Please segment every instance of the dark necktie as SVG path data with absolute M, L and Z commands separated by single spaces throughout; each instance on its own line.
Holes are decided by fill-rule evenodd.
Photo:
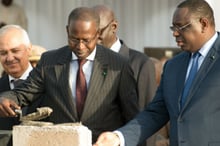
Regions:
M 82 68 L 83 64 L 87 61 L 85 60 L 78 60 L 79 68 L 77 74 L 76 89 L 76 103 L 78 115 L 80 118 L 83 110 L 83 109 L 87 93 L 86 81 Z
M 192 60 L 192 64 L 187 80 L 185 84 L 184 89 L 182 94 L 181 103 L 181 109 L 184 105 L 186 100 L 186 98 L 190 89 L 192 83 L 194 79 L 198 69 L 198 60 L 201 54 L 198 52 L 197 52 L 193 54 Z
M 21 79 L 16 79 L 11 81 L 13 83 L 14 87 L 16 87 L 22 83 L 23 82 L 25 81 Z

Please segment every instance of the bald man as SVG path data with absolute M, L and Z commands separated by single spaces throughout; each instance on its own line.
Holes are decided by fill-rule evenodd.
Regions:
M 98 44 L 102 45 L 123 56 L 127 58 L 130 66 L 131 66 L 136 83 L 136 88 L 138 92 L 138 97 L 139 109 L 142 110 L 151 100 L 154 95 L 157 85 L 156 87 L 155 74 L 155 70 L 153 62 L 150 60 L 148 56 L 143 53 L 137 51 L 128 47 L 127 46 L 122 39 L 120 39 L 117 35 L 117 33 L 119 25 L 115 16 L 114 12 L 108 7 L 104 5 L 97 5 L 92 8 L 99 14 L 100 18 L 100 35 L 98 39 Z M 152 140 L 148 140 L 147 145 L 150 146 L 152 142 Z M 145 145 L 144 143 L 140 145 Z
M 126 45 L 117 35 L 118 26 L 119 26 L 114 13 L 110 8 L 104 5 L 97 5 L 92 8 L 99 14 L 100 18 L 100 35 L 98 39 L 98 43 L 127 58 L 132 69 L 134 78 L 135 78 L 136 82 L 136 89 L 138 90 L 139 106 L 140 110 L 142 110 L 151 100 L 154 95 L 156 88 L 155 74 L 155 70 L 153 62 L 150 60 L 148 56 L 143 53 L 137 51 L 126 46 Z

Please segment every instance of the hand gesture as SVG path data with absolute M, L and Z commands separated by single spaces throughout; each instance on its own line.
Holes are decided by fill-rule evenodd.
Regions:
M 120 140 L 117 134 L 116 134 L 112 132 L 105 132 L 101 134 L 98 138 L 98 139 L 95 144 L 92 145 L 94 146 L 120 146 Z
M 14 110 L 16 109 L 20 109 L 20 105 L 19 107 L 15 102 L 15 101 L 2 97 L 0 99 L 0 117 L 15 117 L 16 115 L 16 114 Z

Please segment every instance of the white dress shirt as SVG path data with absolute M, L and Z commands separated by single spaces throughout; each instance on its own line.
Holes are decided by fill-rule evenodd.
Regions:
M 73 52 L 72 55 L 72 60 L 70 64 L 69 82 L 70 89 L 72 89 L 72 94 L 74 98 L 75 101 L 76 95 L 76 80 L 78 68 L 79 67 L 78 64 L 78 58 Z M 87 60 L 85 64 L 83 66 L 83 70 L 86 80 L 87 88 L 89 87 L 90 79 L 92 72 L 93 64 L 95 57 L 96 51 L 96 47 L 91 54 L 86 58 Z
M 120 51 L 121 45 L 119 38 L 117 36 L 117 38 L 116 42 L 112 45 L 110 49 L 113 51 L 118 53 Z

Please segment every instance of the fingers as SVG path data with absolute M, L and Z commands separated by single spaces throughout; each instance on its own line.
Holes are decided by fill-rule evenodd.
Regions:
M 98 138 L 98 139 L 94 145 L 92 146 L 104 146 L 103 142 L 104 144 L 105 134 L 104 132 L 103 134 L 101 134 Z
M 19 106 L 12 100 L 4 98 L 0 98 L 0 116 L 3 117 L 15 117 L 16 115 L 17 114 L 13 111 L 16 109 L 20 109 L 20 106 Z
M 120 141 L 118 137 L 115 133 L 111 132 L 105 132 L 103 133 L 99 136 L 99 137 L 97 141 L 93 146 L 118 146 L 120 145 Z

